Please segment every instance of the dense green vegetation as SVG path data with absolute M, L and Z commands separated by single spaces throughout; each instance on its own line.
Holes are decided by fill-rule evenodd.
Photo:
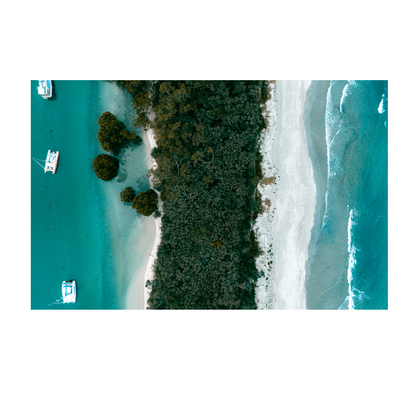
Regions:
M 127 147 L 130 143 L 139 144 L 142 139 L 133 132 L 128 132 L 125 128 L 125 124 L 117 120 L 116 116 L 106 110 L 98 119 L 99 129 L 97 136 L 103 150 L 111 153 L 116 156 L 119 154 L 121 149 Z
M 269 96 L 269 84 L 265 81 L 188 81 L 174 82 L 118 81 L 132 94 L 137 116 L 134 125 L 153 129 L 157 147 L 151 151 L 159 166 L 150 172 L 155 189 L 160 191 L 163 203 L 162 238 L 155 263 L 155 279 L 146 283 L 152 289 L 148 302 L 150 309 L 255 309 L 255 287 L 258 275 L 254 260 L 260 251 L 252 227 L 253 222 L 261 209 L 261 202 L 256 187 L 262 176 L 259 147 L 261 132 L 266 128 L 265 104 Z
M 120 198 L 122 202 L 132 202 L 136 195 L 134 189 L 129 186 L 128 185 L 120 194 Z
M 157 211 L 158 205 L 158 195 L 152 188 L 145 192 L 141 192 L 137 197 L 134 190 L 128 185 L 120 194 L 120 198 L 122 202 L 131 202 L 134 209 L 140 214 L 145 216 L 149 216 L 153 213 Z
M 147 131 L 150 127 L 151 122 L 150 117 L 152 106 L 152 93 L 157 84 L 147 81 L 117 81 L 119 85 L 123 87 L 132 95 L 133 99 L 133 105 L 136 110 L 137 117 L 134 123 L 136 127 L 142 127 Z
M 99 154 L 93 161 L 93 167 L 97 177 L 105 181 L 108 181 L 112 179 L 117 176 L 119 167 L 119 160 L 112 156 L 105 154 Z
M 133 198 L 132 203 L 132 207 L 137 210 L 138 213 L 145 216 L 149 216 L 157 210 L 158 204 L 158 194 L 152 189 L 147 190 L 149 191 L 143 192 Z

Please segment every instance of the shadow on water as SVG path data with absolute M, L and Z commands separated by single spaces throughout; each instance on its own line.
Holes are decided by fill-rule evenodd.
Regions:
M 57 100 L 58 96 L 56 88 L 56 84 L 53 80 L 51 81 L 52 87 L 52 97 L 47 100 L 52 101 L 53 101 Z

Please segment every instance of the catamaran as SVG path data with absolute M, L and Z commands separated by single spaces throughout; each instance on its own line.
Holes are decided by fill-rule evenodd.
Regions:
M 75 303 L 76 301 L 76 284 L 75 280 L 71 280 L 73 281 L 63 281 L 62 284 L 62 297 L 49 305 L 48 306 L 54 304 L 71 303 Z
M 57 168 L 59 157 L 59 151 L 55 152 L 51 152 L 51 150 L 48 150 L 48 152 L 45 165 L 45 173 L 49 171 L 52 171 L 53 174 L 55 174 Z
M 38 92 L 44 99 L 48 99 L 52 97 L 52 81 L 50 80 L 39 80 Z
M 59 151 L 53 152 L 50 150 L 48 150 L 47 156 L 45 161 L 32 157 L 32 158 L 38 165 L 44 169 L 45 173 L 49 172 L 47 171 L 52 171 L 53 174 L 55 174 L 57 168 L 59 157 Z M 45 162 L 44 166 L 38 161 Z

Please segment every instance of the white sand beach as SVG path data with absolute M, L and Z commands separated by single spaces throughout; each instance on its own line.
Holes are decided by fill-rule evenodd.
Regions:
M 155 260 L 158 247 L 160 243 L 161 237 L 161 217 L 155 219 L 155 225 L 156 231 L 155 238 L 151 254 L 148 261 L 145 273 L 144 284 L 145 285 L 146 281 L 149 280 L 151 281 L 153 278 L 153 265 Z M 151 149 L 156 148 L 156 141 L 154 138 L 153 132 L 150 128 L 145 134 L 149 142 Z M 146 309 L 147 305 L 147 301 L 151 290 L 147 290 L 145 286 L 144 286 L 144 308 Z M 159 211 L 163 212 L 162 203 L 160 196 L 160 192 L 155 190 L 157 193 L 159 198 L 158 207 Z M 150 160 L 151 167 L 157 166 L 156 162 L 151 156 L 151 162 Z
M 259 237 L 259 243 L 265 254 L 256 259 L 257 268 L 265 273 L 257 283 L 256 299 L 259 309 L 305 309 L 305 264 L 308 257 L 308 250 L 314 218 L 316 199 L 316 189 L 313 177 L 312 163 L 308 151 L 304 125 L 304 110 L 307 91 L 311 81 L 276 81 L 268 107 L 270 113 L 268 130 L 264 137 L 261 149 L 263 156 L 263 169 L 266 178 L 274 178 L 259 186 L 263 201 L 267 203 L 267 211 L 258 217 L 255 228 Z
M 131 282 L 126 294 L 125 305 L 126 309 L 146 309 L 149 294 L 145 287 L 146 280 L 153 280 L 153 264 L 156 257 L 157 249 L 160 242 L 161 234 L 160 230 L 161 224 L 161 218 L 148 217 L 149 225 L 146 230 L 152 243 L 148 245 L 149 248 L 146 254 L 147 260 L 137 270 Z M 150 130 L 143 133 L 143 140 L 146 147 L 150 153 L 153 148 L 156 147 L 156 142 L 153 136 L 153 132 Z M 156 161 L 150 156 L 148 166 L 149 170 L 156 165 Z M 161 202 L 159 197 L 159 210 L 161 210 Z M 156 191 L 159 196 L 160 198 L 160 193 Z
M 148 218 L 146 218 L 147 222 L 146 226 L 143 231 L 149 239 L 150 244 L 147 244 L 147 253 L 145 253 L 146 259 L 140 267 L 138 267 L 130 283 L 126 293 L 125 304 L 125 309 L 144 309 L 145 302 L 144 297 L 144 287 L 148 265 L 154 250 L 156 233 L 156 228 L 153 216 Z M 142 249 L 143 245 L 138 241 L 137 250 Z

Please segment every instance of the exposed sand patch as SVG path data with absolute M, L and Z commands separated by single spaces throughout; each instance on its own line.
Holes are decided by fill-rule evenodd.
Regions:
M 270 185 L 274 182 L 276 178 L 273 176 L 271 177 L 265 178 L 260 182 L 260 186 Z

